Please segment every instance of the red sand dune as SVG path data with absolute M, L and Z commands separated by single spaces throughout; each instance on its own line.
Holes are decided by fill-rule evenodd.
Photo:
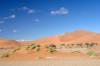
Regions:
M 14 47 L 20 45 L 20 43 L 14 40 L 10 40 L 0 39 L 0 46 L 10 46 Z
M 100 34 L 99 33 L 91 32 L 83 30 L 77 30 L 73 32 L 66 32 L 63 34 L 50 36 L 43 38 L 38 39 L 31 41 L 22 41 L 8 40 L 1 39 L 0 41 L 0 45 L 10 45 L 14 46 L 19 45 L 29 45 L 33 43 L 42 44 L 40 45 L 51 44 L 55 44 L 68 43 L 80 43 L 84 42 L 82 43 L 87 42 L 91 42 L 100 43 Z
M 30 45 L 34 42 L 30 41 L 19 41 L 20 43 L 20 45 L 24 46 L 22 45 L 26 46 L 24 45 Z
M 83 30 L 77 30 L 73 32 L 67 32 L 63 34 L 51 36 L 48 37 L 35 40 L 32 41 L 35 43 L 44 45 L 45 44 L 51 44 L 49 43 L 54 44 L 68 43 L 80 43 L 84 42 L 82 43 L 87 42 L 91 42 L 100 43 L 100 34 L 99 33 L 91 32 Z

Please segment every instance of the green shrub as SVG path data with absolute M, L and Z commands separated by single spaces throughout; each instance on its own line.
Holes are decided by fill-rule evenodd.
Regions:
M 89 51 L 87 54 L 90 56 L 97 56 L 97 53 L 94 51 Z
M 37 44 L 33 44 L 28 48 L 31 49 L 35 49 L 37 46 Z
M 34 49 L 36 51 L 40 51 L 40 45 L 36 44 L 33 44 L 30 46 L 29 47 L 30 50 Z
M 45 47 L 48 49 L 48 52 L 53 53 L 55 50 L 56 52 L 56 46 L 54 45 L 49 45 Z

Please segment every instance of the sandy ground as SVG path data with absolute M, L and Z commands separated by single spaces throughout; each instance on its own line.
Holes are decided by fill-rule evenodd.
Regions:
M 53 58 L 52 59 L 48 58 L 50 59 L 43 59 L 32 61 L 34 60 L 22 61 L 0 61 L 0 66 L 100 66 L 100 60 L 95 59 L 91 59 L 77 58 L 61 58 L 57 59 Z

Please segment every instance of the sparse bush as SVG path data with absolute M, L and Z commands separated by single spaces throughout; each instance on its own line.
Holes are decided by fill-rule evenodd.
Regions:
M 90 56 L 97 56 L 97 53 L 94 51 L 89 51 L 87 54 Z
M 60 44 L 61 46 L 65 46 L 64 42 L 63 44 Z
M 30 47 L 31 46 L 22 46 L 23 49 L 28 50 Z
M 48 52 L 53 53 L 55 50 L 56 52 L 56 46 L 54 45 L 49 45 L 45 47 L 48 49 Z
M 28 48 L 31 49 L 35 49 L 37 46 L 37 44 L 33 44 Z
M 34 50 L 39 51 L 40 51 L 40 48 L 38 47 Z
M 29 46 L 30 51 L 31 50 L 34 49 L 36 51 L 40 51 L 40 45 L 36 44 L 33 44 Z
M 71 53 L 81 53 L 81 52 L 77 50 L 78 51 L 74 51 Z
M 0 56 L 2 58 L 6 58 L 10 56 L 10 54 L 8 53 L 2 53 Z
M 13 53 L 17 52 L 16 51 L 21 49 L 21 46 L 18 46 L 10 51 Z
M 40 45 L 36 45 L 38 46 L 35 48 L 35 51 L 40 51 Z
M 42 59 L 44 58 L 41 56 L 37 56 L 36 58 L 37 60 Z

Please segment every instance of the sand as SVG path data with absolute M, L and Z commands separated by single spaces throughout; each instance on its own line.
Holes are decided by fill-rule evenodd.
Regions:
M 79 58 L 75 57 L 77 58 L 62 58 L 56 59 L 58 58 L 54 59 L 56 58 L 48 59 L 41 59 L 33 61 L 34 60 L 20 61 L 0 61 L 0 66 L 100 66 L 100 60 L 95 59 L 91 59 Z

